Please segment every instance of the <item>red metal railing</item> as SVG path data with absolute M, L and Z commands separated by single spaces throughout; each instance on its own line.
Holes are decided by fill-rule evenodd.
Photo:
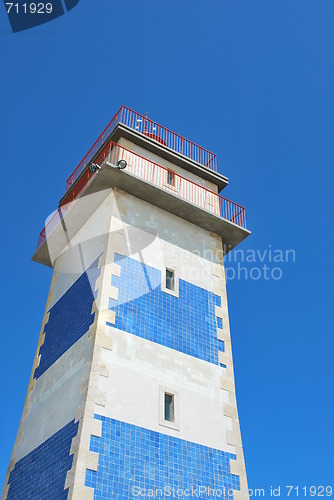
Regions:
M 39 236 L 38 240 L 37 249 L 38 250 L 46 240 L 47 238 L 58 225 L 60 223 L 62 215 L 62 211 L 60 207 L 48 221 L 46 225 L 40 233 Z
M 121 121 L 126 125 L 149 137 L 154 139 L 170 148 L 171 149 L 204 166 L 212 170 L 217 171 L 217 164 L 216 155 L 210 151 L 183 137 L 178 134 L 139 114 L 127 107 L 123 106 L 122 111 Z
M 202 165 L 212 170 L 217 171 L 217 162 L 215 154 L 175 133 L 125 106 L 122 106 L 118 111 L 73 172 L 66 182 L 66 186 L 65 193 L 69 190 L 97 153 L 115 128 L 118 123 L 122 123 L 146 136 L 155 140 L 160 143 Z
M 115 165 L 121 160 L 125 160 L 127 163 L 126 171 L 137 177 L 173 194 L 197 206 L 229 221 L 242 228 L 246 228 L 246 223 L 245 208 L 190 180 L 135 153 L 117 144 L 112 141 L 108 141 L 106 145 L 94 161 L 95 164 L 102 165 L 107 161 Z M 42 244 L 46 238 L 53 230 L 70 207 L 72 202 L 78 198 L 83 190 L 87 187 L 93 177 L 97 174 L 87 170 L 80 180 L 68 194 L 63 201 L 61 206 L 50 220 L 45 228 L 41 231 L 38 242 L 38 249 Z

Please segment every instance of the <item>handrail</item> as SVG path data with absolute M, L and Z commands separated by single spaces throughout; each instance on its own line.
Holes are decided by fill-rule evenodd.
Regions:
M 81 161 L 75 169 L 67 180 L 66 183 L 65 193 L 70 189 L 71 189 L 74 183 L 78 178 L 90 162 L 101 147 L 103 143 L 110 135 L 118 123 L 121 112 L 122 113 L 123 105 L 117 112 L 109 123 L 102 132 Z
M 138 113 L 125 106 L 121 107 L 129 114 L 125 116 L 125 124 L 133 128 L 133 117 L 135 117 L 138 122 L 138 116 L 143 125 L 141 127 L 137 125 L 139 132 L 142 127 L 142 133 L 152 138 L 183 155 L 212 170 L 217 171 L 216 156 L 215 154 L 192 141 L 178 134 L 150 119 L 149 118 Z M 211 162 L 212 166 L 208 167 Z
M 103 149 L 94 160 L 94 163 L 101 166 L 107 161 L 115 165 L 121 160 L 125 160 L 127 164 L 126 170 L 135 176 L 175 195 L 201 208 L 233 223 L 242 228 L 246 228 L 246 219 L 244 207 L 206 188 L 175 172 L 141 156 L 114 142 L 109 140 Z M 89 184 L 97 173 L 87 169 L 79 180 L 63 200 L 61 205 L 50 220 L 39 236 L 37 250 L 41 246 L 47 237 L 58 224 L 63 216 L 68 210 L 72 204 Z
M 154 140 L 178 153 L 183 155 L 211 170 L 217 171 L 217 162 L 216 155 L 210 151 L 204 148 L 150 119 L 136 112 L 125 106 L 121 106 L 117 112 L 78 165 L 67 180 L 66 184 L 65 193 L 70 189 L 86 167 L 98 152 L 118 124 L 121 123 Z

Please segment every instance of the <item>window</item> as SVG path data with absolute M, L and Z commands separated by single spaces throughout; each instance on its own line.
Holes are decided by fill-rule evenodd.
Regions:
M 175 172 L 168 170 L 167 173 L 167 185 L 173 187 L 175 187 Z
M 164 398 L 164 419 L 169 422 L 173 422 L 175 421 L 174 408 L 174 395 L 167 393 L 165 393 Z
M 166 289 L 173 291 L 174 291 L 175 286 L 174 271 L 170 269 L 167 268 L 166 271 Z
M 166 293 L 175 297 L 179 297 L 179 286 L 178 267 L 174 265 L 174 260 L 168 258 L 164 264 L 161 269 L 161 291 Z
M 178 431 L 180 430 L 179 417 L 179 393 L 175 388 L 166 386 L 159 386 L 159 410 L 158 415 L 159 421 L 159 425 Z

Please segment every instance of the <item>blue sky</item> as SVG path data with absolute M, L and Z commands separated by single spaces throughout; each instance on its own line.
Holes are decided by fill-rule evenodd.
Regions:
M 246 250 L 294 249 L 296 259 L 280 265 L 284 274 L 280 280 L 228 280 L 228 294 L 239 411 L 250 488 L 282 487 L 281 497 L 286 497 L 285 485 L 333 485 L 333 350 L 332 303 L 333 249 L 332 216 L 333 155 L 334 5 L 332 1 L 243 0 L 146 2 L 80 1 L 77 7 L 61 18 L 29 31 L 12 35 L 4 8 L 0 10 L 1 68 L 2 235 L 2 300 L 1 399 L 0 426 L 3 430 L 1 442 L 0 479 L 3 483 L 21 415 L 51 277 L 51 270 L 30 261 L 46 216 L 57 207 L 67 178 L 121 104 L 125 104 L 197 142 L 218 154 L 219 170 L 231 179 L 224 195 L 245 206 L 251 237 L 240 247 Z

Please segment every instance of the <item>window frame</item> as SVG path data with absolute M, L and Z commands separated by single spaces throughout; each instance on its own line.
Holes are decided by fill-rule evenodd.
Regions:
M 164 386 L 159 386 L 159 425 L 173 429 L 178 431 L 180 430 L 179 417 L 179 393 L 175 390 L 170 387 Z M 170 421 L 165 419 L 165 394 L 173 396 L 173 406 L 174 420 Z
M 174 171 L 170 169 L 166 169 L 165 174 L 164 186 L 169 189 L 176 191 L 177 189 L 176 185 L 177 185 L 176 181 L 177 173 Z M 169 182 L 170 176 L 172 180 L 172 182 Z
M 176 266 L 170 266 L 167 264 L 162 268 L 161 273 L 161 291 L 167 293 L 176 297 L 179 297 L 179 275 L 178 270 Z M 167 275 L 167 271 L 170 271 L 174 273 L 174 276 L 173 281 L 174 285 L 173 289 L 167 288 L 167 284 L 166 279 Z

